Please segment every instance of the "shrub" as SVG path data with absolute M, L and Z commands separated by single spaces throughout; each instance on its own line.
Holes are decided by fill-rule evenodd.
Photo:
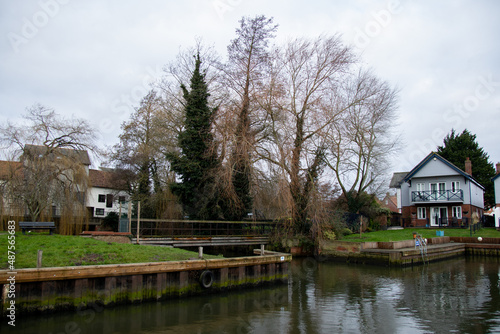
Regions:
M 346 227 L 347 228 L 344 228 L 341 230 L 342 236 L 347 236 L 353 234 L 353 233 L 350 229 Z
M 108 230 L 117 232 L 118 230 L 119 221 L 119 217 L 117 213 L 115 212 L 109 212 L 103 219 L 101 224 L 101 228 L 104 230 Z
M 323 231 L 323 235 L 325 239 L 330 240 L 336 240 L 336 236 L 334 231 L 330 231 L 326 230 L 328 231 Z

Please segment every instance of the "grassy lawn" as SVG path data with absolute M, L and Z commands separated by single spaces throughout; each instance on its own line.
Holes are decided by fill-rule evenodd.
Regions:
M 436 237 L 436 232 L 440 229 L 414 228 L 407 228 L 402 230 L 393 230 L 369 232 L 362 234 L 361 239 L 359 234 L 353 234 L 342 238 L 343 241 L 369 242 L 379 242 L 398 241 L 412 239 L 414 232 L 418 233 L 425 238 L 431 238 Z M 483 237 L 500 238 L 500 231 L 498 231 L 494 228 L 483 228 L 475 233 L 472 237 Z M 447 229 L 441 229 L 444 233 L 445 236 L 470 237 L 470 229 Z
M 198 253 L 175 248 L 129 244 L 109 243 L 79 236 L 70 236 L 38 234 L 23 235 L 17 232 L 15 240 L 15 268 L 36 268 L 37 255 L 38 249 L 43 251 L 42 267 L 49 267 L 112 264 L 156 262 L 185 260 L 198 257 Z M 8 239 L 8 234 L 0 234 L 0 269 L 7 269 Z M 218 257 L 204 254 L 205 258 L 216 258 Z

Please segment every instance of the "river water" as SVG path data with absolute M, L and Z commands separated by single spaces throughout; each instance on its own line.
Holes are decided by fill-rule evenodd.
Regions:
M 104 334 L 115 333 L 342 333 L 500 333 L 500 258 L 462 258 L 410 268 L 393 268 L 339 264 L 307 258 L 293 260 L 291 267 L 291 278 L 287 284 L 263 288 L 249 289 L 161 302 L 122 306 L 104 309 L 97 305 L 85 311 L 43 316 L 17 316 L 15 329 L 7 325 L 7 320 L 3 319 L 0 329 L 2 333 Z

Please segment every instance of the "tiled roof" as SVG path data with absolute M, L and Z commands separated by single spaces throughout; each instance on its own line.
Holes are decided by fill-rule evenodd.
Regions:
M 391 188 L 400 188 L 400 186 L 404 179 L 408 173 L 409 172 L 397 172 L 395 173 L 394 173 L 389 186 Z
M 90 169 L 89 174 L 90 182 L 93 187 L 102 188 L 106 188 L 118 190 L 125 190 L 126 186 L 125 182 L 117 177 L 115 173 L 108 171 Z
M 484 190 L 484 187 L 474 178 L 470 175 L 465 172 L 435 152 L 432 152 L 426 157 L 415 167 L 405 176 L 404 181 L 407 182 L 421 169 L 430 161 L 435 158 L 440 161 L 454 170 L 459 174 L 460 174 L 471 181 Z

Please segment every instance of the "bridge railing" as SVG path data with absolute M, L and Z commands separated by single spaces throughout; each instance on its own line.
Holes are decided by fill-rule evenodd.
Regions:
M 170 220 L 148 219 L 140 219 L 139 228 L 140 237 L 198 237 L 221 236 L 265 236 L 272 232 L 280 223 L 269 221 L 206 221 L 184 220 Z M 132 219 L 130 231 L 135 238 L 137 235 L 137 219 Z

